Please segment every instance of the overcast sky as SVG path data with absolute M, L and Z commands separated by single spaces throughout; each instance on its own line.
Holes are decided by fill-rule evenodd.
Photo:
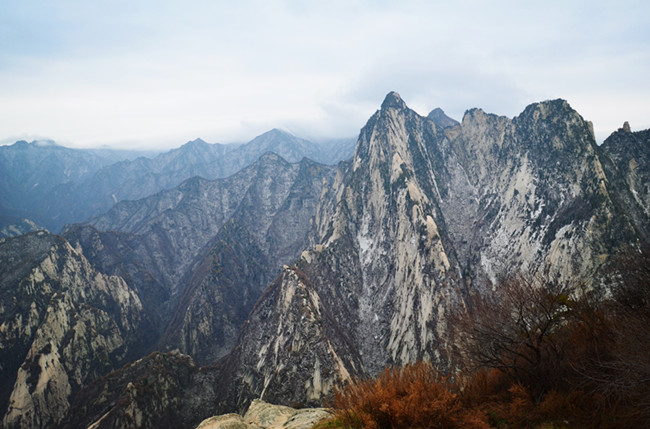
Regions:
M 355 136 L 391 89 L 399 92 L 409 106 L 424 115 L 437 106 L 459 121 L 466 109 L 474 107 L 513 118 L 532 102 L 563 97 L 586 119 L 593 121 L 599 142 L 628 120 L 634 130 L 650 128 L 650 11 L 649 1 L 376 1 L 273 1 L 139 1 L 1 0 L 0 5 L 0 142 L 47 137 L 67 146 L 174 147 L 199 136 L 209 142 L 246 141 L 275 126 L 307 138 Z

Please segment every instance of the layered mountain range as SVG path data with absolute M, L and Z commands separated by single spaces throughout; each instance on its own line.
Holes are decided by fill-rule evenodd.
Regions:
M 61 236 L 40 232 L 1 240 L 0 352 L 2 375 L 0 398 L 4 427 L 158 427 L 164 424 L 191 428 L 210 415 L 245 410 L 255 397 L 274 403 L 315 405 L 348 379 L 375 374 L 387 365 L 403 365 L 423 358 L 448 369 L 447 317 L 473 290 L 490 291 L 502 276 L 516 273 L 553 278 L 605 294 L 609 286 L 602 274 L 611 272 L 615 255 L 650 245 L 650 131 L 632 132 L 627 124 L 598 147 L 591 126 L 564 99 L 534 103 L 513 119 L 470 109 L 459 123 L 437 108 L 425 118 L 409 108 L 397 93 L 390 93 L 361 131 L 353 157 L 334 168 L 283 153 L 260 156 L 253 162 L 243 161 L 246 145 L 221 155 L 238 172 L 226 178 L 207 154 L 197 152 L 195 165 L 158 172 L 155 180 L 142 180 L 137 199 L 119 202 L 105 213 L 64 229 Z M 192 177 L 175 186 L 171 177 L 181 170 Z M 119 199 L 127 198 L 129 186 L 121 184 Z
M 65 224 L 80 222 L 103 213 L 119 201 L 140 199 L 177 186 L 185 180 L 196 176 L 211 179 L 227 177 L 250 165 L 266 152 L 274 152 L 290 162 L 297 162 L 306 157 L 315 161 L 330 164 L 349 158 L 354 150 L 354 139 L 344 139 L 314 143 L 277 129 L 273 129 L 244 144 L 210 144 L 200 139 L 193 140 L 176 149 L 159 154 L 130 151 L 69 149 L 50 142 L 18 142 L 10 146 L 0 146 L 0 236 L 11 236 L 44 227 L 58 233 Z

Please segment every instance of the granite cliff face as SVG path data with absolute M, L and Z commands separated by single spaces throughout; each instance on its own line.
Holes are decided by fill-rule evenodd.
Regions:
M 601 147 L 602 152 L 612 161 L 604 164 L 608 174 L 616 184 L 617 192 L 611 194 L 625 210 L 626 214 L 633 222 L 638 232 L 646 241 L 650 241 L 650 130 L 632 132 L 627 121 L 623 127 L 607 138 Z
M 468 189 L 475 197 L 475 204 L 457 206 L 450 197 L 443 202 L 447 219 L 462 219 L 448 224 L 453 228 L 463 224 L 471 227 L 473 235 L 469 236 L 461 230 L 453 234 L 470 279 L 484 283 L 483 275 L 492 283 L 502 271 L 510 272 L 515 269 L 528 273 L 541 273 L 576 282 L 592 278 L 606 259 L 621 246 L 637 246 L 639 239 L 623 207 L 619 206 L 611 195 L 622 191 L 610 182 L 614 179 L 606 175 L 599 149 L 596 145 L 589 124 L 562 99 L 529 105 L 522 114 L 512 120 L 487 114 L 479 110 L 471 110 L 465 116 L 459 133 L 452 143 L 469 183 Z M 464 249 L 461 240 L 469 240 Z
M 269 154 L 261 158 L 257 166 L 255 179 L 238 202 L 233 213 L 206 246 L 197 263 L 192 266 L 186 277 L 179 303 L 160 345 L 165 349 L 179 348 L 183 352 L 192 355 L 199 364 L 208 364 L 223 356 L 233 347 L 241 327 L 264 289 L 278 273 L 283 264 L 294 262 L 303 248 L 308 245 L 313 227 L 312 218 L 323 187 L 332 179 L 334 169 L 306 160 L 291 165 L 275 155 Z
M 239 391 L 238 406 L 257 396 L 280 403 L 308 399 L 316 382 L 324 395 L 347 374 L 374 373 L 387 364 L 403 364 L 427 358 L 444 367 L 447 363 L 445 339 L 447 310 L 462 302 L 468 288 L 491 289 L 501 275 L 517 272 L 584 284 L 588 288 L 600 289 L 599 274 L 616 252 L 648 243 L 641 230 L 648 225 L 648 218 L 632 219 L 623 200 L 611 196 L 630 191 L 619 188 L 620 176 L 602 166 L 611 162 L 596 145 L 590 125 L 562 99 L 533 104 L 514 120 L 489 114 L 475 108 L 466 113 L 461 124 L 442 127 L 410 110 L 395 92 L 390 94 L 361 132 L 353 162 L 341 165 L 333 186 L 325 190 L 316 214 L 317 245 L 305 251 L 294 267 L 288 267 L 257 303 L 232 355 L 226 358 L 236 375 L 231 391 Z M 317 314 L 308 304 L 317 301 L 319 314 L 331 315 L 319 323 L 323 331 L 313 332 L 307 316 L 292 324 L 284 323 L 294 314 Z M 309 352 L 290 353 L 294 338 L 311 338 L 310 350 L 325 350 L 315 356 Z M 285 385 L 273 387 L 274 375 L 284 375 Z M 295 300 L 288 298 L 299 291 L 311 299 Z
M 256 305 L 241 332 L 238 344 L 229 355 L 220 361 L 223 385 L 228 387 L 217 392 L 217 407 L 219 411 L 245 410 L 252 399 L 259 398 L 272 403 L 298 403 L 304 405 L 319 405 L 322 397 L 327 394 L 336 386 L 364 373 L 360 355 L 345 332 L 340 331 L 335 314 L 330 313 L 316 290 L 299 269 L 285 266 L 281 275 L 266 290 Z
M 151 344 L 146 334 L 151 327 L 142 314 L 142 305 L 137 295 L 121 278 L 106 276 L 94 270 L 82 254 L 73 248 L 63 238 L 40 232 L 2 240 L 0 244 L 0 362 L 2 362 L 0 407 L 7 412 L 3 418 L 3 427 L 45 427 L 59 421 L 66 413 L 71 395 L 95 378 L 138 356 L 142 349 Z
M 119 275 L 132 280 L 153 320 L 157 320 L 161 338 L 160 348 L 177 349 L 192 355 L 200 365 L 211 363 L 231 349 L 241 326 L 266 285 L 273 280 L 282 264 L 293 262 L 309 243 L 313 214 L 324 184 L 332 179 L 334 169 L 306 160 L 292 164 L 269 152 L 254 164 L 229 178 L 210 181 L 198 177 L 189 180 L 177 187 L 142 200 L 119 203 L 106 214 L 92 221 L 92 226 L 74 227 L 65 233 L 69 241 L 78 243 L 103 272 Z M 98 230 L 113 231 L 104 234 Z

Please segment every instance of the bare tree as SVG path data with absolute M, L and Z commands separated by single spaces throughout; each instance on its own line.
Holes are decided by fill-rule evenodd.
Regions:
M 560 334 L 566 327 L 573 314 L 575 302 L 571 288 L 565 284 L 528 278 L 520 275 L 502 281 L 492 293 L 481 294 L 475 293 L 468 298 L 466 308 L 457 312 L 451 321 L 457 361 L 468 371 L 483 367 L 500 369 L 515 381 L 525 384 L 534 392 L 541 394 L 549 389 L 565 369 L 563 365 L 566 348 L 566 337 Z

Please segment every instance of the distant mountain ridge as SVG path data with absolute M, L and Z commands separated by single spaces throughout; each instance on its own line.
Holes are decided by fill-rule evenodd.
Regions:
M 83 181 L 102 168 L 117 162 L 134 157 L 139 156 L 142 152 L 99 149 L 72 149 L 57 145 L 51 141 L 19 141 L 10 146 L 0 146 L 0 236 L 16 235 L 47 225 L 50 216 L 42 206 L 52 197 L 53 190 L 58 186 Z
M 185 180 L 195 176 L 211 179 L 226 177 L 253 163 L 266 152 L 274 152 L 290 162 L 296 162 L 305 157 L 317 162 L 336 163 L 353 152 L 354 139 L 342 139 L 332 148 L 327 144 L 316 144 L 274 128 L 243 145 L 210 144 L 200 139 L 193 140 L 176 149 L 148 158 L 125 159 L 122 151 L 68 149 L 54 144 L 42 145 L 19 142 L 13 145 L 0 147 L 0 202 L 0 231 L 4 237 L 27 231 L 32 223 L 57 233 L 65 224 L 83 221 L 106 211 L 119 201 L 139 199 L 176 186 Z

